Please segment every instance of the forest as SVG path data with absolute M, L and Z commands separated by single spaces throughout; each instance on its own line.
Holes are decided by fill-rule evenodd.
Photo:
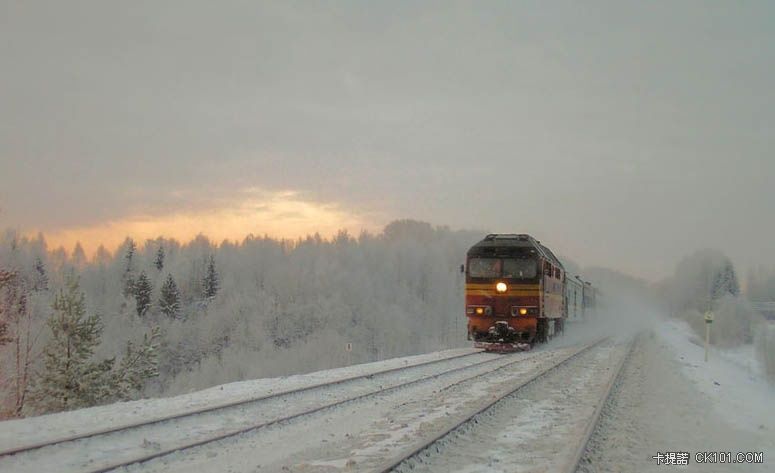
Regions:
M 0 328 L 2 336 L 2 412 L 4 417 L 29 415 L 139 397 L 173 395 L 237 380 L 304 372 L 465 345 L 465 321 L 457 315 L 463 299 L 463 278 L 459 270 L 467 249 L 482 233 L 456 231 L 406 219 L 388 224 L 380 234 L 362 233 L 356 237 L 342 231 L 329 240 L 315 234 L 296 241 L 250 236 L 239 242 L 214 243 L 202 235 L 187 243 L 161 238 L 138 243 L 129 238 L 114 252 L 100 247 L 90 259 L 79 245 L 72 251 L 48 248 L 43 235 L 29 238 L 8 230 L 0 242 Z

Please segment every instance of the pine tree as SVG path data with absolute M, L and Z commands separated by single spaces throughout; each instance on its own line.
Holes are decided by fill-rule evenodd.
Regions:
M 125 245 L 127 248 L 125 256 L 126 264 L 123 276 L 122 275 L 123 289 L 123 294 L 125 298 L 135 293 L 135 281 L 133 263 L 133 259 L 136 249 L 136 245 L 131 238 L 127 238 Z
M 79 270 L 83 269 L 87 262 L 87 258 L 84 250 L 80 242 L 76 242 L 72 255 L 71 260 L 73 266 Z
M 211 299 L 215 297 L 219 288 L 219 278 L 215 266 L 214 256 L 210 255 L 206 272 L 203 282 L 203 294 L 205 299 Z
M 158 326 L 152 329 L 150 336 L 146 334 L 142 342 L 138 347 L 128 340 L 125 354 L 114 377 L 115 396 L 123 400 L 129 399 L 131 393 L 142 389 L 147 379 L 158 376 L 158 351 L 160 335 L 160 330 Z
M 150 308 L 152 296 L 152 287 L 149 279 L 143 270 L 138 277 L 134 284 L 134 292 L 136 303 L 136 307 L 138 316 L 144 316 Z
M 36 257 L 34 265 L 33 284 L 33 291 L 44 291 L 48 290 L 48 276 L 43 262 L 40 257 Z
M 11 341 L 11 338 L 8 336 L 9 328 L 14 310 L 14 306 L 12 293 L 16 280 L 17 275 L 12 272 L 0 269 L 0 346 L 1 346 Z
M 0 346 L 10 342 L 12 346 L 7 354 L 10 362 L 4 368 L 10 368 L 4 380 L 8 382 L 0 384 L 0 395 L 8 395 L 8 399 L 12 398 L 14 402 L 13 415 L 20 416 L 24 407 L 28 392 L 30 375 L 35 356 L 33 348 L 32 321 L 32 313 L 29 302 L 30 286 L 28 281 L 17 273 L 0 270 Z
M 159 306 L 164 314 L 172 318 L 177 317 L 180 309 L 180 296 L 178 288 L 173 278 L 172 274 L 169 274 L 162 286 L 159 302 Z
M 47 324 L 51 330 L 51 336 L 44 350 L 45 369 L 38 381 L 33 396 L 37 405 L 47 411 L 57 411 L 93 405 L 111 397 L 110 373 L 113 367 L 114 359 L 108 359 L 98 362 L 91 361 L 95 348 L 99 345 L 102 329 L 102 325 L 97 315 L 86 316 L 85 295 L 80 291 L 78 279 L 71 275 L 66 282 L 66 289 L 59 292 L 52 306 L 54 311 Z
M 158 271 L 162 271 L 164 267 L 165 254 L 163 246 L 160 245 L 157 251 L 156 257 L 154 263 L 154 264 Z
M 739 295 L 739 285 L 733 265 L 730 261 L 726 261 L 722 268 L 718 269 L 713 278 L 713 283 L 711 289 L 711 298 L 714 300 L 720 299 L 727 294 L 730 294 L 735 296 Z

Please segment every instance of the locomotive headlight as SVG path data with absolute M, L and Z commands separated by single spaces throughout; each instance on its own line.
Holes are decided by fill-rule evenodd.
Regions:
M 500 293 L 504 293 L 506 292 L 508 288 L 506 284 L 502 282 L 498 282 L 496 285 L 496 291 Z
M 476 307 L 475 310 L 477 315 L 481 315 L 484 314 L 484 308 L 482 307 Z
M 527 315 L 528 311 L 528 309 L 526 308 L 520 308 L 519 311 L 520 315 Z

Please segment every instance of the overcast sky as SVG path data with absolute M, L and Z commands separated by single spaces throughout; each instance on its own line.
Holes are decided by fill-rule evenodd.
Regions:
M 339 227 L 376 230 L 395 218 L 415 218 L 459 228 L 531 233 L 564 255 L 587 265 L 604 265 L 654 280 L 672 272 L 677 259 L 698 248 L 716 247 L 731 255 L 742 273 L 753 264 L 775 264 L 775 4 L 768 2 L 395 2 L 62 2 L 0 1 L 0 225 L 28 232 L 45 231 L 50 243 L 114 244 L 130 232 L 186 237 L 193 231 L 238 239 L 251 232 L 290 236 L 316 229 L 329 234 Z

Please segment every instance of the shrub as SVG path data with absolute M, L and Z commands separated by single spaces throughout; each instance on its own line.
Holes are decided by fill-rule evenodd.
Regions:
M 766 379 L 771 383 L 775 384 L 775 324 L 769 323 L 763 323 L 757 327 L 757 332 L 755 338 L 755 349 L 757 357 L 762 365 Z

